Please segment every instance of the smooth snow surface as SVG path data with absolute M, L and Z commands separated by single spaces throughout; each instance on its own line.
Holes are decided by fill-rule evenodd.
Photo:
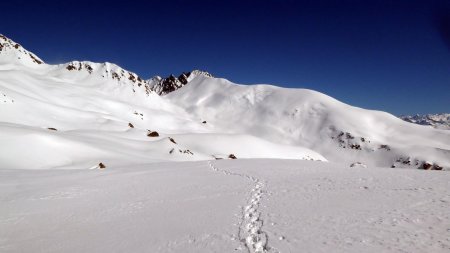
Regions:
M 2 207 L 0 211 L 0 252 L 263 252 L 411 252 L 450 252 L 450 174 L 446 172 L 396 169 L 345 167 L 329 163 L 297 160 L 238 159 L 233 160 L 167 163 L 155 163 L 129 167 L 118 167 L 99 170 L 0 170 L 0 198 Z
M 367 110 L 347 105 L 319 92 L 303 89 L 287 89 L 269 85 L 238 85 L 221 78 L 214 78 L 206 72 L 194 71 L 170 83 L 167 94 L 160 96 L 162 87 L 157 85 L 162 79 L 158 77 L 145 81 L 136 74 L 111 63 L 95 63 L 87 61 L 75 61 L 58 65 L 49 65 L 10 39 L 0 35 L 0 169 L 92 168 L 102 163 L 107 167 L 165 161 L 191 161 L 233 157 L 242 158 L 272 158 L 328 161 L 347 165 L 361 163 L 371 166 L 439 169 L 448 170 L 450 166 L 450 131 L 429 128 L 407 123 L 388 113 Z M 157 131 L 160 137 L 147 137 L 148 131 Z
M 15 42 L 4 37 L 0 37 L 3 46 L 0 55 L 0 169 L 92 168 L 103 162 L 106 167 L 164 161 L 180 161 L 213 160 L 217 158 L 227 158 L 232 154 L 238 158 L 276 158 L 318 160 L 327 161 L 320 153 L 298 145 L 292 145 L 274 142 L 244 131 L 234 133 L 218 132 L 216 128 L 189 114 L 181 107 L 156 94 L 151 89 L 151 83 L 143 80 L 135 74 L 110 63 L 98 63 L 74 61 L 66 64 L 54 65 L 33 62 L 29 52 Z M 189 80 L 208 76 L 206 72 L 194 71 L 190 74 Z M 147 137 L 148 131 L 158 131 L 159 137 Z

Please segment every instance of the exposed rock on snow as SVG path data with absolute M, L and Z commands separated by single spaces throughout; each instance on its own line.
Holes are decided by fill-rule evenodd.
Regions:
M 0 33 L 0 64 L 11 63 L 16 62 L 19 60 L 25 64 L 29 66 L 38 65 L 45 63 L 41 59 L 32 53 L 23 48 L 20 44 L 16 43 Z
M 423 162 L 421 167 L 423 168 L 421 169 L 428 170 L 442 170 L 443 168 L 444 167 L 437 165 L 439 164 L 434 163 L 434 164 L 428 161 L 424 161 L 426 162 Z
M 159 137 L 159 133 L 155 131 L 149 131 L 147 135 L 149 137 Z
M 234 154 L 230 154 L 228 157 L 228 158 L 233 159 L 237 159 L 237 158 Z
M 352 149 L 361 150 L 361 145 L 366 142 L 366 138 L 362 137 L 356 138 L 351 134 L 347 132 L 345 133 L 341 131 L 340 133 L 335 136 L 333 136 L 330 138 L 336 140 L 341 148 L 348 148 Z M 371 142 L 367 140 L 367 144 Z M 366 147 L 369 145 L 365 145 Z
M 99 79 L 100 77 L 103 79 L 111 79 L 116 81 L 120 85 L 126 85 L 134 92 L 136 92 L 136 89 L 141 89 L 148 96 L 150 95 L 151 91 L 150 83 L 144 80 L 136 74 L 132 72 L 126 70 L 114 64 L 106 62 L 107 63 L 95 63 L 87 61 L 73 61 L 68 63 L 60 65 L 58 69 L 56 69 L 54 74 L 59 75 L 63 75 L 70 79 L 77 79 L 81 78 L 86 79 Z M 69 72 L 68 74 L 60 73 L 60 68 L 64 68 Z M 90 75 L 95 75 L 91 78 Z
M 198 70 L 195 70 L 191 72 L 184 72 L 176 78 L 173 74 L 166 78 L 162 78 L 157 76 L 148 81 L 152 84 L 151 89 L 160 95 L 164 95 L 174 91 L 182 87 L 187 84 L 194 78 L 198 76 L 213 78 L 211 74 L 207 72 Z
M 367 168 L 367 165 L 364 164 L 360 162 L 356 162 L 354 163 L 353 163 L 349 166 L 352 167 L 358 167 Z

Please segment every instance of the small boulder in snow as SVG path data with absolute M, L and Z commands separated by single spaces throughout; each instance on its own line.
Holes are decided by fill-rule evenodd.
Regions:
M 428 162 L 424 162 L 422 166 L 422 169 L 426 170 L 430 170 L 434 167 L 433 166 L 432 164 Z
M 430 162 L 424 162 L 422 165 L 422 169 L 427 170 L 443 170 L 443 167 L 435 163 L 433 164 Z
M 57 131 L 57 129 L 52 127 L 48 128 L 48 130 Z
M 128 123 L 128 125 L 130 128 L 134 128 L 134 125 L 132 123 Z
M 98 166 L 100 170 L 101 169 L 105 169 L 107 167 L 102 163 L 100 162 Z
M 159 137 L 159 133 L 155 131 L 149 131 L 147 135 L 149 137 Z
M 434 170 L 443 170 L 443 167 L 438 165 L 439 164 L 434 164 Z
M 382 144 L 384 145 L 380 145 L 379 148 L 380 149 L 384 149 L 388 151 L 392 150 L 391 149 L 389 145 L 388 145 Z
M 228 157 L 228 158 L 233 159 L 237 159 L 237 158 L 234 154 L 230 154 Z
M 353 163 L 349 166 L 352 167 L 356 167 L 367 168 L 367 165 L 360 162 L 357 162 Z

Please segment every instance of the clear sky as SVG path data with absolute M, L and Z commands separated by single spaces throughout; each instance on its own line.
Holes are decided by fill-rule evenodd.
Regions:
M 285 87 L 310 88 L 327 94 L 347 103 L 364 108 L 382 110 L 397 114 L 433 113 L 450 112 L 450 1 L 438 0 L 397 0 L 375 1 L 364 0 L 308 1 L 161 1 L 42 1 L 2 1 L 0 5 L 1 11 L 0 32 L 21 44 L 48 63 L 60 63 L 72 60 L 89 60 L 97 62 L 113 62 L 146 78 L 156 75 L 166 76 L 196 69 L 205 70 L 219 77 L 243 84 L 267 83 Z

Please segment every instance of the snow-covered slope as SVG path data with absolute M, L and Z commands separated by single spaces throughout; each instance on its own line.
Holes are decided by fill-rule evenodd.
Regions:
M 418 124 L 420 125 L 431 126 L 435 128 L 440 129 L 450 130 L 450 113 L 443 113 L 441 114 L 435 114 L 417 115 L 419 114 L 412 116 L 400 116 L 401 119 L 408 122 Z
M 212 129 L 218 132 L 242 132 L 249 133 L 274 142 L 292 145 L 299 145 L 307 147 L 320 153 L 331 161 L 347 163 L 360 162 L 374 166 L 426 168 L 435 163 L 437 168 L 450 166 L 450 133 L 447 131 L 423 127 L 405 122 L 390 114 L 384 112 L 367 110 L 350 106 L 318 92 L 304 89 L 287 89 L 269 85 L 238 85 L 223 79 L 199 77 L 191 81 L 190 85 L 164 96 L 174 104 L 180 105 L 194 118 L 206 120 Z
M 238 85 L 221 78 L 214 78 L 206 72 L 198 71 L 183 74 L 178 77 L 143 79 L 136 74 L 111 63 L 99 63 L 75 61 L 58 65 L 49 65 L 10 39 L 1 35 L 0 68 L 0 129 L 0 168 L 49 168 L 62 167 L 85 168 L 100 164 L 125 164 L 167 160 L 198 160 L 233 157 L 242 158 L 277 158 L 327 160 L 348 165 L 358 162 L 370 166 L 404 167 L 434 169 L 450 168 L 450 132 L 409 124 L 387 113 L 352 107 L 323 94 L 307 89 L 288 89 L 267 85 Z M 151 131 L 159 132 L 159 137 L 146 136 Z M 26 155 L 29 159 L 16 159 Z
M 48 65 L 9 39 L 1 36 L 0 67 L 0 95 L 2 99 L 0 106 L 0 168 L 90 168 L 102 163 L 107 166 L 160 161 L 199 160 L 215 159 L 232 157 L 243 158 L 263 157 L 326 160 L 319 153 L 301 147 L 277 144 L 245 133 L 208 135 L 214 131 L 207 124 L 192 118 L 184 109 L 152 91 L 152 83 L 142 79 L 137 75 L 112 63 L 73 62 L 57 65 Z M 203 72 L 195 71 L 188 75 L 188 81 L 197 76 L 207 76 Z M 159 133 L 158 137 L 147 136 L 151 130 Z
M 267 252 L 448 252 L 450 248 L 448 204 L 449 200 L 449 174 L 435 171 L 403 170 L 373 167 L 380 166 L 431 169 L 450 169 L 450 131 L 431 128 L 405 122 L 388 113 L 352 107 L 323 94 L 307 89 L 288 89 L 267 85 L 240 85 L 196 71 L 174 78 L 144 80 L 137 75 L 114 64 L 75 61 L 58 65 L 49 65 L 8 38 L 0 37 L 0 252 Z
M 0 61 L 1 67 L 9 68 L 16 63 L 19 63 L 30 68 L 34 68 L 44 63 L 40 58 L 25 49 L 19 44 L 13 41 L 0 33 Z

